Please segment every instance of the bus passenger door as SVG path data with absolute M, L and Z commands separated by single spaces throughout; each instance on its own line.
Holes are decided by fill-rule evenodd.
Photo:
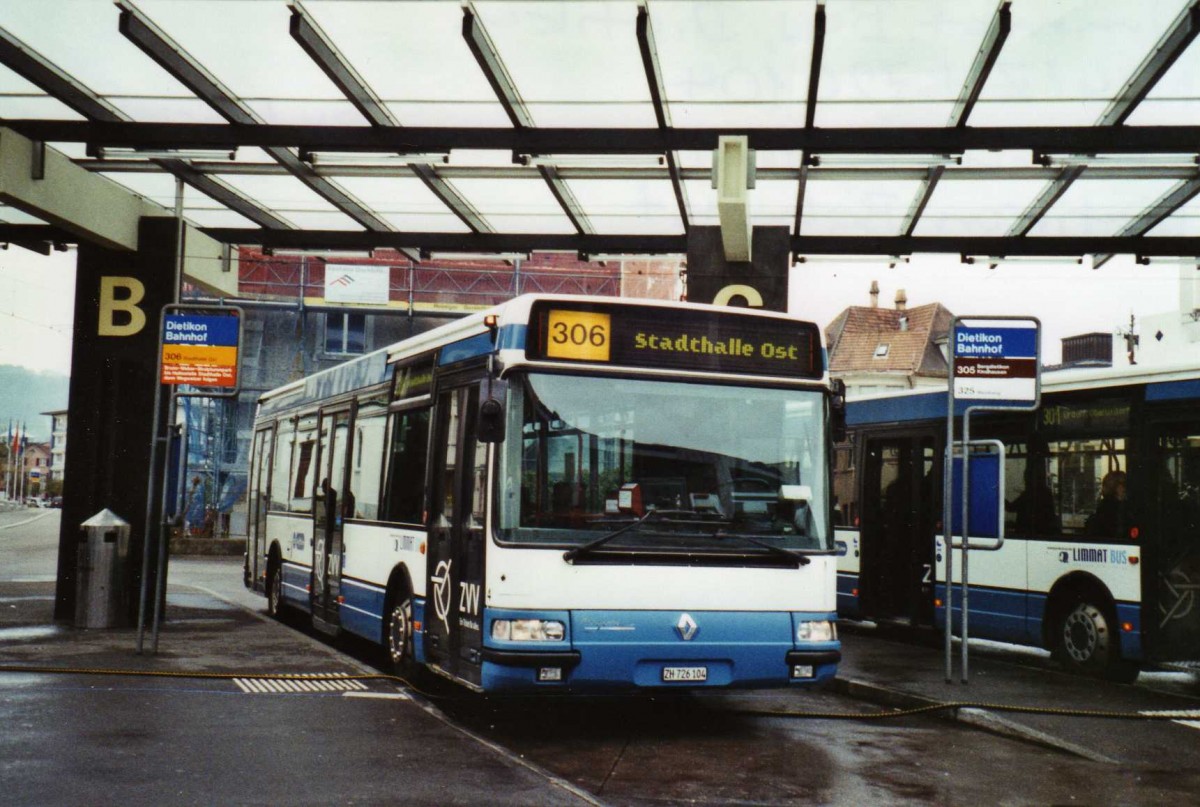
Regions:
M 868 440 L 864 484 L 863 555 L 860 581 L 865 616 L 905 620 L 913 624 L 930 623 L 933 615 L 932 566 L 934 529 L 937 522 L 935 505 L 939 488 L 933 438 L 927 435 Z
M 248 545 L 246 564 L 247 586 L 261 586 L 260 576 L 265 571 L 262 566 L 266 553 L 266 523 L 269 504 L 269 486 L 270 482 L 271 454 L 274 442 L 272 428 L 266 428 L 255 433 L 252 452 L 253 459 L 250 470 L 250 477 L 248 488 L 250 495 L 248 518 L 250 539 Z
M 322 412 L 320 426 L 320 454 L 318 460 L 317 486 L 314 498 L 313 586 L 312 590 L 314 623 L 317 627 L 334 628 L 338 625 L 338 598 L 340 594 L 340 579 L 342 551 L 342 506 L 345 502 L 346 472 L 349 448 L 350 411 Z
M 481 681 L 481 666 L 486 494 L 486 460 L 488 445 L 476 441 L 475 431 L 479 400 L 478 383 L 441 390 L 437 397 L 435 438 L 430 450 L 433 456 L 432 495 L 429 517 L 428 601 L 425 613 L 426 651 L 429 662 L 451 676 L 477 686 Z
M 1200 659 L 1200 608 L 1195 607 L 1200 591 L 1200 428 L 1189 414 L 1184 422 L 1155 424 L 1151 445 L 1153 456 L 1144 479 L 1134 481 L 1142 498 L 1148 499 L 1143 578 L 1143 627 L 1152 639 L 1151 656 L 1158 660 Z

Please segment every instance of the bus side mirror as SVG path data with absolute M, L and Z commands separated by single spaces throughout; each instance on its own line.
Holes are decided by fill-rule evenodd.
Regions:
M 505 438 L 506 416 L 505 404 L 501 401 L 506 397 L 507 385 L 503 382 L 495 380 L 485 382 L 482 388 L 483 398 L 479 406 L 476 428 L 476 439 L 482 443 L 501 443 Z
M 846 406 L 846 388 L 843 379 L 832 379 L 830 393 L 830 407 L 831 435 L 833 443 L 844 442 L 847 437 Z

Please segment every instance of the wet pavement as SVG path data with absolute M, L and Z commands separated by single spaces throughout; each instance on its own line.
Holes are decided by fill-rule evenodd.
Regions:
M 167 612 L 157 654 L 137 654 L 135 629 L 83 630 L 52 621 L 53 550 L 32 533 L 56 533 L 57 517 L 5 512 L 0 519 L 0 741 L 0 790 L 10 804 L 682 804 L 1186 803 L 1200 790 L 1200 690 L 1191 677 L 1144 675 L 1136 686 L 1082 679 L 1058 672 L 1042 656 L 984 648 L 971 654 L 971 684 L 946 684 L 940 644 L 882 628 L 843 626 L 844 659 L 836 683 L 825 692 L 708 692 L 692 697 L 569 701 L 489 701 L 444 687 L 418 693 L 380 675 L 361 648 L 332 644 L 263 615 L 263 600 L 240 587 L 240 560 L 173 560 Z M 949 701 L 984 704 L 892 720 L 846 720 L 846 712 L 871 714 Z M 1076 717 L 1006 712 L 1004 706 L 1120 713 L 1126 717 Z M 1127 719 L 1140 712 L 1193 709 L 1189 719 L 1157 722 Z M 16 668 L 53 668 L 85 673 L 12 672 Z

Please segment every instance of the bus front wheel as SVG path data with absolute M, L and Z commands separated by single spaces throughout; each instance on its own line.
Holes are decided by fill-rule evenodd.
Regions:
M 400 591 L 392 598 L 385 627 L 386 633 L 387 666 L 392 673 L 402 675 L 411 673 L 414 667 L 413 657 L 412 597 L 405 591 Z
M 1119 638 L 1115 629 L 1115 623 L 1104 609 L 1086 600 L 1075 603 L 1065 611 L 1059 622 L 1055 645 L 1055 656 L 1070 671 L 1083 674 L 1103 677 L 1119 681 L 1130 681 L 1137 677 L 1137 666 L 1120 659 L 1117 645 Z

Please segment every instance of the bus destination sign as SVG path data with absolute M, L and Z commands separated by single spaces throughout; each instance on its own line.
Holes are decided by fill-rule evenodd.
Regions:
M 237 387 L 239 324 L 238 316 L 209 316 L 179 313 L 165 315 L 163 323 L 161 384 L 186 385 L 216 387 Z
M 960 325 L 954 332 L 953 359 L 954 397 L 958 399 L 978 399 L 1033 402 L 1037 397 L 1038 353 L 1038 329 L 1034 327 L 968 327 Z
M 728 312 L 649 309 L 638 306 L 581 305 L 568 308 L 549 304 L 535 310 L 536 338 L 530 346 L 530 356 L 553 360 L 592 362 L 628 366 L 649 366 L 686 370 L 820 379 L 823 373 L 819 334 L 814 324 Z

